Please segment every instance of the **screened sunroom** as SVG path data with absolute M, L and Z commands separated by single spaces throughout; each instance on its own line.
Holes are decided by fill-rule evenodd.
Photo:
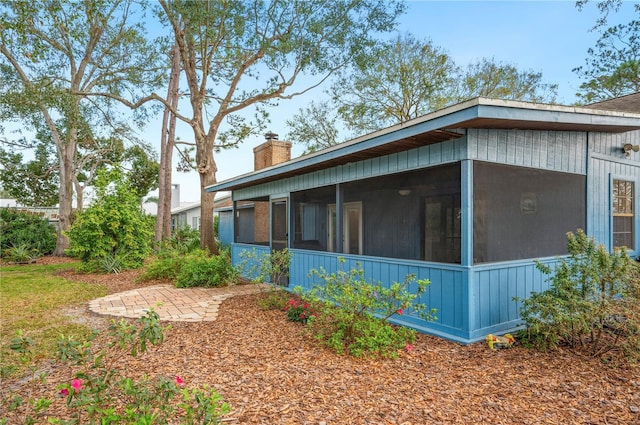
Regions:
M 344 267 L 362 267 L 366 277 L 389 285 L 411 273 L 431 281 L 428 292 L 420 300 L 438 310 L 436 322 L 427 322 L 410 314 L 398 318 L 398 323 L 465 343 L 479 339 L 488 333 L 505 332 L 519 326 L 518 304 L 514 299 L 546 288 L 545 276 L 536 269 L 534 261 L 551 264 L 566 251 L 566 232 L 584 229 L 610 249 L 624 242 L 632 254 L 637 253 L 637 196 L 640 162 L 622 149 L 625 144 L 639 145 L 640 115 L 486 99 L 475 99 L 414 120 L 310 155 L 276 164 L 210 187 L 210 191 L 231 190 L 235 206 L 221 213 L 220 226 L 234 231 L 226 231 L 234 262 L 239 262 L 243 251 L 252 250 L 267 253 L 288 247 L 292 255 L 288 279 L 278 282 L 287 287 L 316 285 L 308 272 L 313 269 L 338 270 L 340 256 L 346 260 Z

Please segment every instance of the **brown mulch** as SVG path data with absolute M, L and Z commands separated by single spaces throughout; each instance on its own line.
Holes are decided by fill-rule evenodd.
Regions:
M 189 386 L 213 385 L 231 406 L 232 411 L 225 419 L 225 423 L 258 424 L 530 424 L 640 424 L 640 369 L 629 365 L 614 367 L 597 360 L 562 351 L 543 353 L 521 347 L 491 352 L 483 342 L 465 346 L 421 334 L 414 349 L 393 360 L 361 360 L 333 354 L 302 333 L 302 325 L 289 322 L 281 312 L 259 310 L 256 302 L 258 295 L 236 296 L 223 302 L 217 321 L 202 323 L 173 322 L 163 345 L 153 348 L 141 357 L 127 359 L 126 370 L 135 375 L 180 375 Z M 111 293 L 139 286 L 134 283 L 135 271 L 117 275 L 95 276 L 66 274 L 68 278 L 105 284 Z M 63 367 L 53 369 L 48 386 L 23 384 L 19 390 L 33 389 L 33 395 L 51 396 L 56 394 L 55 384 L 68 378 L 69 371 Z M 15 382 L 4 382 L 1 388 L 15 388 Z M 58 398 L 53 408 L 60 408 L 63 402 Z

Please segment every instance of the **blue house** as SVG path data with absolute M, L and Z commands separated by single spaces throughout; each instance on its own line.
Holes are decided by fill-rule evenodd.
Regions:
M 550 265 L 566 252 L 566 232 L 582 229 L 609 248 L 626 247 L 631 255 L 639 254 L 640 112 L 616 111 L 616 103 L 583 108 L 476 98 L 303 157 L 279 163 L 258 160 L 267 167 L 208 187 L 207 191 L 232 191 L 233 206 L 220 212 L 220 238 L 232 247 L 233 263 L 238 263 L 244 249 L 267 253 L 287 246 L 292 254 L 288 286 L 311 287 L 314 283 L 308 271 L 323 268 L 331 273 L 340 267 L 338 257 L 345 257 L 347 270 L 359 263 L 367 277 L 387 284 L 401 280 L 410 273 L 432 281 L 427 292 L 420 297 L 430 308 L 437 308 L 437 320 L 429 323 L 409 313 L 397 318 L 396 322 L 429 333 L 464 343 L 476 341 L 491 333 L 506 333 L 521 324 L 515 298 L 548 288 L 547 278 L 536 269 L 534 259 Z M 279 156 L 277 149 L 285 145 L 270 133 L 266 144 L 256 149 L 270 157 Z M 633 105 L 640 105 L 640 94 L 629 99 Z

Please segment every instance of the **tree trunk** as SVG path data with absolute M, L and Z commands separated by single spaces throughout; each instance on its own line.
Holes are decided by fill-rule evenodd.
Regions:
M 69 140 L 62 142 L 58 149 L 60 164 L 60 180 L 59 203 L 57 237 L 56 246 L 53 255 L 58 256 L 65 256 L 65 250 L 69 248 L 69 240 L 66 234 L 70 229 L 71 225 L 72 206 L 73 196 L 73 162 L 76 146 L 73 130 L 69 136 Z
M 215 255 L 219 254 L 214 232 L 214 226 L 213 213 L 215 193 L 210 193 L 205 191 L 206 187 L 216 183 L 216 167 L 212 149 L 207 149 L 206 152 L 202 152 L 203 159 L 198 161 L 201 186 L 201 249 L 208 250 L 210 254 Z
M 155 234 L 154 238 L 157 243 L 171 235 L 171 215 L 172 193 L 172 158 L 175 136 L 175 132 L 176 118 L 169 108 L 165 107 L 162 125 L 161 136 L 161 155 L 159 175 L 159 185 L 158 210 L 156 219 Z M 172 66 L 168 88 L 167 99 L 174 108 L 177 108 L 180 70 L 180 57 L 177 45 L 174 45 L 171 52 L 172 58 Z

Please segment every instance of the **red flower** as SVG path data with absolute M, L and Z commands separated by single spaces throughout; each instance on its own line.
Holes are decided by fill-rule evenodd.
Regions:
M 177 375 L 175 377 L 175 381 L 177 386 L 184 386 L 185 384 L 182 378 Z
M 72 382 L 71 387 L 75 390 L 73 391 L 78 392 L 84 388 L 82 385 L 82 381 L 79 379 L 74 379 Z
M 65 397 L 67 397 L 69 394 L 69 390 L 66 388 L 64 388 L 60 390 L 60 394 Z
M 412 345 L 408 343 L 405 346 L 406 351 L 409 352 L 410 352 L 415 348 L 414 345 Z
M 400 315 L 404 314 L 403 313 L 403 309 L 401 308 L 400 308 L 397 310 L 397 314 Z

